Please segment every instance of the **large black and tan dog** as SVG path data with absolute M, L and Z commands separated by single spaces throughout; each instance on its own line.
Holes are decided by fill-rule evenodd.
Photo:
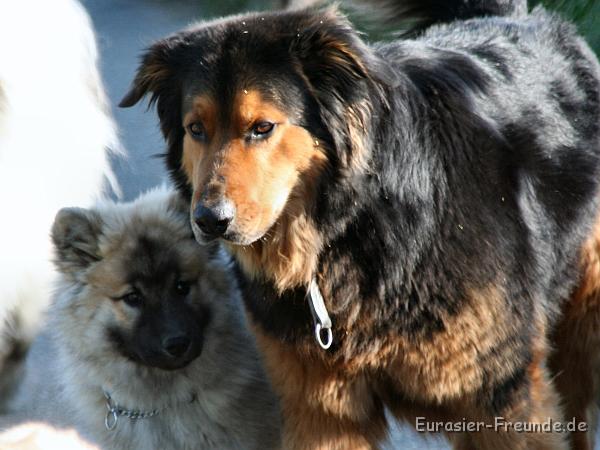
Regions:
M 133 105 L 148 93 L 155 102 L 168 145 L 167 163 L 182 192 L 191 199 L 191 215 L 198 242 L 220 238 L 229 244 L 246 279 L 246 303 L 284 405 L 287 449 L 375 449 L 387 430 L 384 407 L 413 422 L 418 415 L 431 420 L 476 420 L 492 425 L 501 421 L 540 424 L 566 420 L 547 365 L 550 354 L 548 340 L 561 308 L 595 306 L 599 278 L 589 269 L 586 290 L 565 304 L 578 279 L 580 258 L 593 264 L 596 252 L 592 235 L 600 173 L 600 70 L 595 57 L 572 26 L 538 8 L 527 16 L 524 5 L 501 1 L 400 2 L 396 11 L 416 24 L 412 38 L 371 46 L 365 44 L 347 20 L 333 9 L 243 15 L 200 24 L 156 43 L 149 49 L 122 107 Z M 509 426 L 448 434 L 457 449 L 566 449 L 566 433 L 520 432 Z M 571 341 L 572 317 L 554 335 L 560 345 Z M 327 341 L 330 316 L 333 345 L 325 350 L 315 341 L 314 324 L 320 326 L 320 341 Z M 556 374 L 562 374 L 570 350 L 554 358 Z M 565 380 L 562 394 L 579 395 L 576 380 Z M 584 421 L 591 397 L 585 403 L 568 412 Z M 579 434 L 581 448 L 587 448 L 586 435 Z

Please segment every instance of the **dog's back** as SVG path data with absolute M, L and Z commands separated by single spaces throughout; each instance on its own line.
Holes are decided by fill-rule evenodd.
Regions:
M 503 211 L 513 199 L 530 237 L 529 245 L 535 245 L 537 257 L 527 262 L 530 255 L 521 255 L 520 262 L 525 273 L 527 264 L 531 264 L 531 286 L 544 284 L 543 293 L 550 301 L 547 307 L 555 312 L 560 300 L 568 298 L 576 278 L 576 256 L 580 243 L 586 238 L 595 215 L 600 144 L 600 106 L 599 89 L 600 71 L 597 59 L 572 25 L 538 7 L 527 16 L 511 17 L 484 17 L 432 26 L 420 32 L 414 41 L 403 41 L 382 45 L 377 52 L 394 65 L 420 101 L 410 113 L 428 117 L 432 134 L 421 137 L 435 158 L 447 168 L 445 177 L 449 195 L 455 202 L 453 214 L 477 233 L 478 224 L 483 224 L 478 241 L 486 241 L 487 229 L 502 228 L 507 240 L 507 229 L 512 228 Z M 464 180 L 470 178 L 481 190 L 476 193 L 466 187 Z M 485 209 L 468 211 L 475 203 L 481 203 Z M 487 201 L 478 200 L 482 190 L 490 197 Z M 468 153 L 460 154 L 461 145 Z M 402 97 L 394 100 L 401 105 Z M 494 223 L 485 218 L 494 217 Z

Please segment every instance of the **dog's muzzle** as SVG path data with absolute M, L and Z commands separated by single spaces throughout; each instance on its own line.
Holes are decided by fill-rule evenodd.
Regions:
M 214 205 L 208 206 L 200 202 L 195 207 L 192 215 L 192 219 L 201 232 L 208 238 L 211 239 L 222 237 L 227 231 L 235 216 L 235 207 L 231 201 L 224 199 Z

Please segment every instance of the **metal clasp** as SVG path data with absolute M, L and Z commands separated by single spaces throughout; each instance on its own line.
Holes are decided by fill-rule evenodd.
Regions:
M 308 294 L 309 298 L 309 303 L 314 322 L 315 322 L 315 336 L 318 343 L 321 347 L 326 350 L 330 348 L 333 342 L 332 323 L 315 277 L 311 281 Z M 324 342 L 322 332 L 325 332 L 325 340 Z
M 107 411 L 105 418 L 105 426 L 107 430 L 112 431 L 116 428 L 118 421 L 118 405 L 114 404 L 110 395 L 105 391 L 104 394 L 106 399 L 106 403 Z

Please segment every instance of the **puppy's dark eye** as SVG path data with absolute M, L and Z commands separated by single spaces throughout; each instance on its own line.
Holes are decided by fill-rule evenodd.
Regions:
M 184 296 L 188 294 L 190 290 L 190 283 L 187 282 L 182 280 L 180 280 L 175 284 L 175 289 L 178 294 L 182 296 Z
M 136 290 L 133 291 L 119 298 L 128 305 L 132 307 L 139 307 L 142 305 L 143 301 L 143 296 Z
M 253 138 L 263 138 L 268 136 L 275 128 L 275 124 L 267 121 L 262 121 L 264 122 L 259 122 L 255 124 L 252 128 L 251 132 Z
M 206 135 L 205 130 L 203 126 L 200 122 L 196 122 L 189 124 L 187 127 L 188 131 L 193 138 L 197 140 L 203 141 L 206 139 Z

